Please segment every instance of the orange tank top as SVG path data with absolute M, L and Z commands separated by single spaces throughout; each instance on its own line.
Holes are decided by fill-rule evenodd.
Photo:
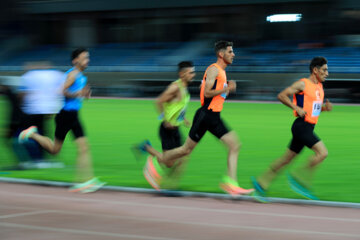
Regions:
M 212 97 L 213 98 L 205 98 L 204 94 L 205 84 L 208 69 L 213 66 L 215 66 L 218 70 L 218 75 L 217 75 L 213 86 L 212 89 L 219 90 L 223 89 L 227 85 L 227 81 L 226 74 L 225 70 L 223 69 L 215 63 L 211 65 L 210 65 L 206 70 L 203 78 L 201 87 L 200 94 L 201 105 L 214 112 L 220 112 L 223 108 L 223 104 L 226 98 L 226 93 Z
M 320 82 L 316 84 L 306 78 L 304 78 L 299 81 L 303 81 L 305 84 L 305 88 L 302 92 L 295 94 L 294 93 L 293 102 L 294 104 L 302 108 L 303 108 L 306 113 L 305 118 L 304 120 L 309 123 L 314 124 L 318 123 L 318 118 L 321 112 L 322 104 L 323 106 L 324 93 L 323 86 Z M 294 109 L 294 114 L 297 118 L 298 115 L 296 111 Z

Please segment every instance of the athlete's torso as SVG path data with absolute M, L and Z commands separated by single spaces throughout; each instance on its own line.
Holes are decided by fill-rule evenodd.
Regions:
M 183 84 L 180 78 L 178 80 L 173 83 L 177 84 L 180 90 L 178 95 L 175 99 L 170 102 L 168 102 L 164 103 L 164 117 L 165 121 L 169 122 L 172 126 L 178 126 L 183 122 L 185 115 L 187 106 L 190 99 L 190 94 L 189 94 L 187 89 Z
M 323 106 L 324 92 L 322 83 L 314 83 L 308 79 L 304 78 L 299 81 L 303 81 L 305 83 L 305 87 L 303 91 L 294 95 L 293 99 L 293 103 L 298 106 L 303 108 L 306 113 L 304 120 L 309 123 L 314 124 L 318 123 L 318 118 L 321 112 L 322 104 Z M 295 110 L 294 112 L 295 116 L 298 116 Z
M 205 85 L 207 74 L 208 71 L 210 67 L 215 67 L 219 70 L 217 75 L 213 86 L 212 89 L 219 90 L 220 90 L 227 86 L 227 79 L 225 70 L 223 69 L 215 63 L 211 65 L 210 65 L 205 72 L 202 82 L 200 94 L 201 105 L 206 108 L 206 109 L 211 110 L 214 112 L 220 112 L 223 108 L 223 104 L 225 101 L 226 97 L 226 93 L 212 97 L 213 98 L 206 98 L 204 95 Z
M 82 74 L 84 73 L 80 72 L 76 75 L 74 83 L 66 90 L 70 93 L 74 93 L 79 91 L 83 89 L 86 85 L 87 81 L 87 77 Z M 69 111 L 77 111 L 81 109 L 83 98 L 81 97 L 77 97 L 75 98 L 65 98 L 65 103 L 63 109 Z M 66 72 L 66 75 L 70 73 L 70 72 L 74 70 L 74 67 L 73 67 Z

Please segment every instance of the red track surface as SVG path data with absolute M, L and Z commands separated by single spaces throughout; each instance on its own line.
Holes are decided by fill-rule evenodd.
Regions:
M 202 198 L 166 197 L 144 194 L 104 191 L 91 194 L 76 194 L 68 193 L 66 189 L 16 184 L 0 183 L 0 240 L 77 240 L 150 239 L 157 240 L 174 239 L 201 240 L 250 239 L 263 240 L 322 239 L 327 240 L 360 239 L 360 209 L 338 208 L 276 204 L 263 204 L 248 202 Z

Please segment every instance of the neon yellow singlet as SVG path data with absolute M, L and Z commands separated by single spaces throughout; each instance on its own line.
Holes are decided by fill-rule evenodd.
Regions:
M 190 95 L 187 90 L 187 89 L 183 84 L 180 78 L 174 83 L 178 84 L 180 91 L 181 95 L 181 99 L 178 101 L 173 101 L 164 103 L 164 120 L 168 122 L 172 125 L 174 126 L 178 126 L 182 123 L 184 119 L 187 106 L 190 99 Z

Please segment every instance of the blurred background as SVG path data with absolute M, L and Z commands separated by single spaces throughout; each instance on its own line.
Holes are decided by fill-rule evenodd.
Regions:
M 58 77 L 71 67 L 70 54 L 77 47 L 89 48 L 91 62 L 85 73 L 92 88 L 92 95 L 102 98 L 85 101 L 81 115 L 91 147 L 96 175 L 111 185 L 142 187 L 150 187 L 142 175 L 143 162 L 136 162 L 130 148 L 136 143 L 148 137 L 159 150 L 158 129 L 159 124 L 153 101 L 132 100 L 136 98 L 154 98 L 171 82 L 178 78 L 177 65 L 180 61 L 194 61 L 197 73 L 194 81 L 189 87 L 193 100 L 199 100 L 199 85 L 207 66 L 216 61 L 213 46 L 217 40 L 229 40 L 234 42 L 235 60 L 226 70 L 228 79 L 237 81 L 237 92 L 228 98 L 235 100 L 268 101 L 264 103 L 228 103 L 222 113 L 245 144 L 239 159 L 240 163 L 239 184 L 250 187 L 250 177 L 260 173 L 276 158 L 282 153 L 290 138 L 290 127 L 294 117 L 289 109 L 280 104 L 270 104 L 282 89 L 298 79 L 309 76 L 309 62 L 315 55 L 327 57 L 330 75 L 324 84 L 326 97 L 333 103 L 360 103 L 360 1 L 352 0 L 206 0 L 134 0 L 2 0 L 0 4 L 0 137 L 0 176 L 72 182 L 76 166 L 76 150 L 70 133 L 60 154 L 54 157 L 46 153 L 34 141 L 19 145 L 17 137 L 20 131 L 27 127 L 23 124 L 24 114 L 29 115 L 39 124 L 43 124 L 43 134 L 52 138 L 54 134 L 54 120 L 49 111 L 25 111 L 38 109 L 45 97 L 55 96 Z M 321 199 L 360 202 L 360 191 L 353 191 L 353 183 L 359 182 L 359 105 L 345 106 L 335 105 L 333 113 L 321 115 L 321 125 L 316 131 L 326 143 L 330 153 L 315 182 Z M 219 192 L 218 183 L 226 167 L 225 150 L 209 133 L 192 155 L 181 185 L 183 190 Z M 285 176 L 281 176 L 270 196 L 298 197 L 287 188 Z M 37 99 L 31 103 L 39 104 L 28 108 L 20 96 L 36 85 L 36 91 L 28 91 L 25 95 Z M 191 120 L 200 102 L 190 102 L 187 116 Z M 23 82 L 29 70 L 45 78 L 29 78 L 35 82 Z M 297 162 L 301 164 L 311 154 L 307 149 Z M 128 99 L 103 99 L 114 97 L 132 98 Z M 185 137 L 189 129 L 182 129 Z
M 298 79 L 309 75 L 308 65 L 311 58 L 318 55 L 325 56 L 328 60 L 330 76 L 325 84 L 326 96 L 334 102 L 349 103 L 360 102 L 360 31 L 358 27 L 360 20 L 360 2 L 355 0 L 320 0 L 316 1 L 302 0 L 232 0 L 214 1 L 139 0 L 133 1 L 109 0 L 7 0 L 1 2 L 0 15 L 0 82 L 15 83 L 16 79 L 24 73 L 24 64 L 33 61 L 51 61 L 55 68 L 64 71 L 70 67 L 70 51 L 79 46 L 90 48 L 91 61 L 87 74 L 95 96 L 118 97 L 154 97 L 171 81 L 177 78 L 176 65 L 179 61 L 192 60 L 198 73 L 195 82 L 189 87 L 194 98 L 198 98 L 198 87 L 205 68 L 216 60 L 213 50 L 214 41 L 222 39 L 233 41 L 236 57 L 232 66 L 228 68 L 228 79 L 238 80 L 238 90 L 232 99 L 249 100 L 276 100 L 277 93 L 285 86 Z M 276 14 L 296 14 L 297 17 L 281 18 L 279 22 L 270 18 Z

